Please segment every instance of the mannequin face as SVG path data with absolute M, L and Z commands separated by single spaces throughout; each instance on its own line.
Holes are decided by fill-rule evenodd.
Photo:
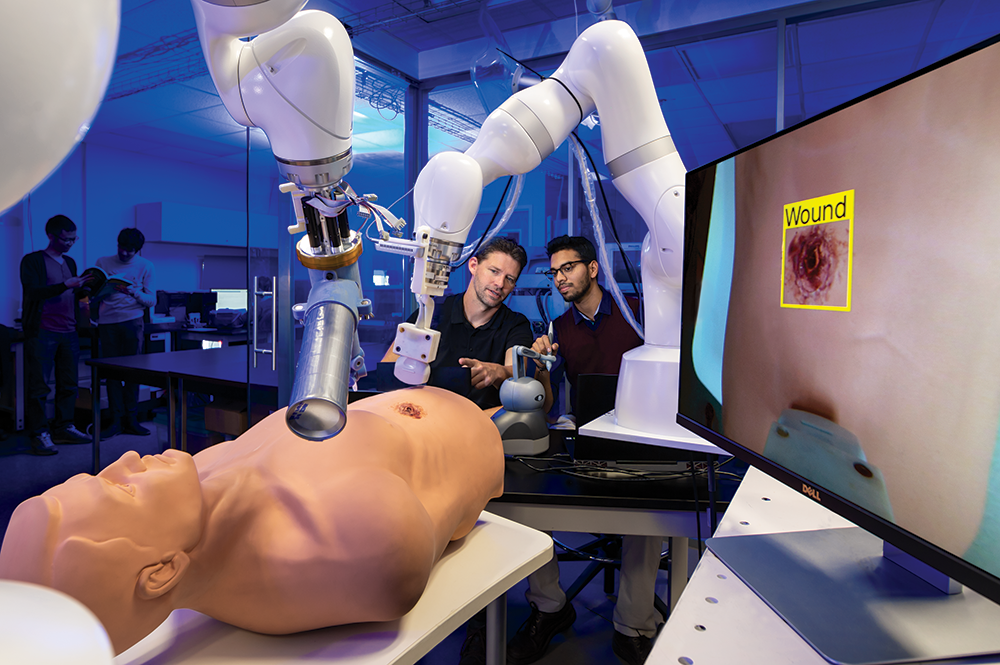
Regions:
M 59 530 L 62 537 L 78 535 L 98 542 L 124 536 L 138 544 L 154 547 L 183 548 L 193 546 L 200 536 L 202 501 L 201 486 L 192 457 L 179 451 L 169 450 L 162 454 L 142 457 L 133 451 L 128 452 L 97 475 L 81 474 L 46 492 L 45 496 L 58 500 L 62 507 L 62 517 Z

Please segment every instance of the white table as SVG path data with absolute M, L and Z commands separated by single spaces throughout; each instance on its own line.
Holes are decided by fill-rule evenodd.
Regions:
M 416 606 L 398 621 L 347 625 L 284 636 L 266 636 L 242 630 L 190 610 L 177 610 L 151 635 L 115 658 L 114 665 L 139 665 L 145 663 L 160 665 L 204 665 L 235 662 L 257 665 L 274 665 L 300 661 L 314 665 L 325 663 L 365 665 L 413 664 L 488 604 L 488 663 L 505 663 L 505 592 L 544 564 L 552 557 L 552 541 L 548 535 L 484 511 L 472 532 L 460 541 L 450 544 L 432 572 L 426 588 Z
M 744 665 L 785 663 L 797 665 L 820 665 L 827 662 L 779 616 L 710 551 L 706 551 L 655 644 L 647 665 L 729 665 L 733 663 Z M 755 468 L 751 468 L 729 506 L 716 532 L 715 537 L 850 528 L 854 525 Z M 1000 661 L 988 658 L 962 662 L 995 663 Z M 808 590 L 803 590 L 804 598 L 808 598 Z M 817 597 L 810 602 L 822 602 Z

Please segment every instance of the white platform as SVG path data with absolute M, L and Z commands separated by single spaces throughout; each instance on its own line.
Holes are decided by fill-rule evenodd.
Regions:
M 480 610 L 549 560 L 553 551 L 551 538 L 543 533 L 484 511 L 477 525 L 470 534 L 460 541 L 449 545 L 442 559 L 434 569 L 424 593 L 413 610 L 396 622 L 353 624 L 285 636 L 266 636 L 242 630 L 189 610 L 176 610 L 155 632 L 113 660 L 116 665 L 204 665 L 224 663 L 274 665 L 300 661 L 312 665 L 327 663 L 365 665 L 414 664 L 436 645 Z M 331 602 L 347 602 L 351 600 L 331 598 Z
M 724 456 L 730 456 L 727 452 L 715 445 L 692 433 L 688 436 L 681 436 L 675 435 L 667 436 L 630 429 L 617 424 L 614 409 L 600 417 L 580 427 L 578 432 L 583 435 L 629 442 L 645 444 Z
M 647 665 L 730 665 L 734 663 L 745 665 L 784 663 L 799 665 L 821 665 L 827 662 L 780 617 L 711 552 L 706 550 L 647 660 Z M 728 508 L 716 532 L 716 537 L 855 527 L 851 523 L 756 469 L 751 468 Z M 982 663 L 999 663 L 994 659 L 977 659 L 963 662 Z

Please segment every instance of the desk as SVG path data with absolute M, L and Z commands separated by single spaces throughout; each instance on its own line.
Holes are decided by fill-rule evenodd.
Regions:
M 547 562 L 552 557 L 552 541 L 547 535 L 483 511 L 474 530 L 461 540 L 450 544 L 432 573 L 424 592 L 414 609 L 397 621 L 346 625 L 285 636 L 269 636 L 244 631 L 189 610 L 177 610 L 149 636 L 117 657 L 114 665 L 205 665 L 224 662 L 260 665 L 275 665 L 301 661 L 313 664 L 336 663 L 343 665 L 406 665 L 415 663 L 441 641 L 488 604 L 488 664 L 497 665 L 505 662 L 506 591 Z
M 145 384 L 166 389 L 169 396 L 170 448 L 178 448 L 178 435 L 174 424 L 179 400 L 181 417 L 180 450 L 187 450 L 187 402 L 186 395 L 189 390 L 217 395 L 236 396 L 240 399 L 246 399 L 248 372 L 247 347 L 236 346 L 217 349 L 183 351 L 86 360 L 92 372 L 92 404 L 94 423 L 93 449 L 94 473 L 99 471 L 100 424 L 99 379 L 105 377 Z
M 714 463 L 719 455 L 729 457 L 727 452 L 691 432 L 686 435 L 664 435 L 631 429 L 618 424 L 613 410 L 580 427 L 579 431 L 581 435 L 690 451 L 708 454 L 709 470 L 710 532 L 714 532 L 717 525 L 716 508 L 714 502 L 716 482 L 714 472 Z
M 796 665 L 826 665 L 825 660 L 717 557 L 710 551 L 706 551 L 680 600 L 658 638 L 647 661 L 647 665 L 676 665 L 681 662 L 708 665 L 792 663 Z M 739 535 L 852 528 L 853 524 L 755 468 L 751 468 L 747 473 L 716 533 L 716 537 Z M 994 657 L 961 662 L 998 663 Z M 804 592 L 804 603 L 821 602 Z M 995 634 L 995 624 L 981 632 Z M 882 617 L 888 626 L 894 625 L 889 617 Z M 978 620 L 970 615 L 966 623 Z M 966 588 L 965 594 L 975 593 Z
M 696 512 L 695 489 L 689 474 L 670 480 L 646 481 L 612 481 L 582 478 L 558 473 L 533 471 L 513 458 L 507 458 L 503 495 L 489 503 L 487 510 L 540 530 L 631 535 L 659 536 L 670 539 L 672 562 L 670 584 L 672 605 L 686 585 L 687 571 L 688 538 L 707 537 L 711 533 L 707 514 L 708 482 L 703 478 L 697 479 L 698 507 Z M 550 447 L 543 457 L 565 452 L 565 431 L 551 430 Z

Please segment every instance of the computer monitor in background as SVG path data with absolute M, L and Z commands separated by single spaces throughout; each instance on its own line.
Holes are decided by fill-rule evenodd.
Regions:
M 982 594 L 963 593 L 964 615 L 1000 623 L 1000 458 L 997 452 L 1000 423 L 1000 215 L 1000 85 L 1000 36 L 724 159 L 692 171 L 687 175 L 680 387 L 678 422 L 944 574 Z M 835 608 L 829 624 L 842 632 L 828 637 L 810 633 L 809 641 L 835 662 L 861 662 L 869 654 L 879 662 L 907 662 L 909 642 L 928 648 L 938 639 L 902 640 L 892 635 L 889 596 L 916 602 L 931 590 L 889 591 L 899 570 L 876 555 L 848 567 L 844 578 L 826 580 L 827 560 L 811 565 L 794 584 L 791 561 L 774 555 L 801 534 L 771 538 L 752 564 L 740 560 L 741 538 L 715 539 L 735 551 L 720 556 L 801 633 L 803 613 Z M 932 624 L 950 627 L 941 638 L 945 653 L 921 653 L 922 661 L 970 653 L 995 653 L 998 646 L 956 631 L 968 621 L 947 622 L 945 596 L 939 593 L 928 612 Z M 859 529 L 832 529 L 827 532 L 803 532 L 801 554 L 828 556 L 850 550 L 854 544 L 822 539 L 861 536 L 857 552 L 880 542 Z M 872 602 L 853 616 L 826 595 L 827 588 L 869 596 Z M 898 623 L 916 635 L 930 634 L 907 618 Z M 887 631 L 869 640 L 860 634 L 871 628 Z M 783 588 L 798 600 L 782 605 Z M 759 575 L 774 561 L 773 578 Z
M 186 294 L 186 306 L 187 318 L 190 320 L 195 313 L 201 322 L 205 323 L 209 321 L 211 312 L 216 309 L 216 296 L 214 292 L 197 291 Z
M 248 289 L 211 289 L 216 296 L 216 309 L 248 310 Z

